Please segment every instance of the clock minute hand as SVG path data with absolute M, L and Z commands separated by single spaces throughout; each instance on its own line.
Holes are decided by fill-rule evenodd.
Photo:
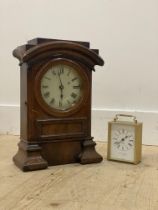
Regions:
M 62 100 L 63 96 L 63 91 L 64 87 L 61 80 L 60 73 L 58 73 L 60 84 L 59 88 L 61 91 L 61 96 L 60 94 Z

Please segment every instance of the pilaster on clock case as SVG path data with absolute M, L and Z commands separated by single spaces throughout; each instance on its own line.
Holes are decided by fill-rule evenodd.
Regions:
M 78 162 L 82 164 L 95 163 L 102 161 L 102 157 L 96 152 L 95 147 L 96 144 L 91 135 L 91 116 L 92 72 L 96 64 L 101 66 L 105 63 L 100 56 L 98 50 L 90 49 L 90 45 L 89 42 L 84 42 L 61 40 L 40 38 L 36 38 L 31 40 L 25 45 L 18 47 L 13 51 L 13 55 L 20 60 L 20 89 L 21 93 L 20 104 L 20 140 L 18 152 L 13 159 L 16 165 L 24 171 L 29 171 L 47 168 L 48 165 L 54 165 Z

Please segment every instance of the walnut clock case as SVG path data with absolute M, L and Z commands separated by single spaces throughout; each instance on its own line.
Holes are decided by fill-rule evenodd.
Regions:
M 24 171 L 29 171 L 43 169 L 47 168 L 48 166 L 78 162 L 82 164 L 96 163 L 102 161 L 102 157 L 96 152 L 95 147 L 96 144 L 91 135 L 91 103 L 92 71 L 95 65 L 103 66 L 104 62 L 98 54 L 98 50 L 90 49 L 90 46 L 88 42 L 79 42 L 40 38 L 36 38 L 31 40 L 26 44 L 17 48 L 13 51 L 13 55 L 20 60 L 20 81 L 21 101 L 20 105 L 21 109 L 21 118 L 20 141 L 18 145 L 19 148 L 17 153 L 13 158 L 16 165 Z

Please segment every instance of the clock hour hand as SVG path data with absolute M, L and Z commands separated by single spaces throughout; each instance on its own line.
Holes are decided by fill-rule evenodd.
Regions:
M 125 141 L 126 137 L 123 138 L 119 141 L 115 142 L 115 144 L 119 145 L 123 142 Z

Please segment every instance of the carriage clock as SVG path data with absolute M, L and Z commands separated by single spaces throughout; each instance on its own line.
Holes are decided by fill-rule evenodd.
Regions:
M 142 123 L 137 121 L 135 116 L 130 115 L 118 114 L 114 119 L 114 121 L 108 123 L 108 153 L 107 158 L 110 160 L 114 160 L 132 163 L 135 164 L 139 163 L 141 160 L 142 140 Z
M 89 42 L 82 42 L 40 38 L 36 38 L 27 42 L 27 44 L 18 47 L 13 51 L 13 55 L 20 60 L 20 114 L 20 141 L 18 145 L 18 153 L 12 158 L 16 165 L 24 171 L 28 171 L 44 169 L 50 166 L 78 162 L 82 164 L 97 163 L 102 161 L 102 157 L 96 152 L 95 147 L 96 144 L 91 135 L 91 113 L 92 71 L 95 65 L 103 66 L 104 62 L 98 54 L 98 49 L 90 49 L 90 45 Z

